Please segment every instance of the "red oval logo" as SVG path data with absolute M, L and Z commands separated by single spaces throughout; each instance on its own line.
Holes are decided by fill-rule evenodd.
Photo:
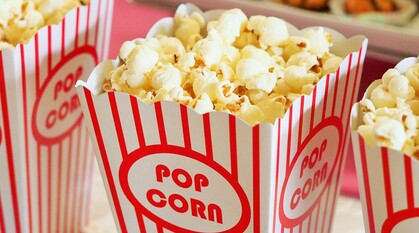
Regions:
M 153 145 L 133 151 L 121 165 L 119 175 L 122 190 L 132 204 L 153 221 L 171 231 L 191 233 L 200 232 L 243 232 L 248 226 L 250 219 L 250 205 L 243 189 L 223 167 L 213 161 L 208 161 L 205 156 L 197 152 L 176 146 L 168 145 Z
M 281 194 L 280 205 L 280 220 L 282 224 L 287 227 L 291 227 L 301 223 L 316 205 L 321 197 L 324 191 L 330 182 L 339 158 L 341 148 L 342 130 L 342 125 L 340 119 L 336 117 L 329 117 L 323 121 L 313 129 L 301 145 L 293 159 L 290 166 L 290 171 L 287 175 Z
M 79 101 L 74 86 L 77 80 L 86 80 L 97 63 L 97 56 L 95 48 L 90 46 L 86 46 L 77 49 L 62 59 L 50 73 L 40 90 L 41 95 L 37 99 L 35 103 L 32 118 L 32 127 L 35 139 L 42 144 L 53 144 L 65 138 L 81 121 L 82 117 L 82 113 Z
M 385 221 L 382 227 L 381 233 L 382 232 L 395 233 L 399 233 L 412 232 L 412 229 L 419 229 L 419 208 L 410 208 L 412 209 L 408 209 L 400 211 L 399 211 L 393 214 L 387 219 Z

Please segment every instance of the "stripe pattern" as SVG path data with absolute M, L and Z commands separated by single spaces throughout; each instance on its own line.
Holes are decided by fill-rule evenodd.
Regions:
M 90 210 L 90 191 L 93 174 L 94 158 L 91 143 L 83 121 L 78 121 L 66 135 L 53 143 L 47 143 L 35 137 L 33 122 L 36 102 L 42 102 L 43 91 L 50 80 L 51 72 L 71 54 L 82 48 L 89 47 L 93 48 L 97 60 L 103 60 L 107 57 L 112 13 L 113 0 L 92 0 L 89 5 L 75 9 L 69 12 L 60 24 L 45 27 L 38 32 L 28 44 L 0 51 L 0 184 L 0 233 L 40 232 L 79 232 L 89 222 Z M 87 78 L 90 70 L 84 70 L 83 78 Z M 77 95 L 74 88 L 69 90 L 70 95 Z M 67 130 L 67 125 L 60 125 L 58 129 Z M 67 83 L 68 88 L 75 83 Z M 62 108 L 62 116 L 67 108 Z M 94 66 L 89 67 L 92 71 Z
M 330 232 L 334 207 L 339 190 L 339 184 L 349 138 L 349 123 L 350 109 L 357 97 L 366 49 L 367 43 L 365 40 L 359 51 L 354 52 L 347 56 L 336 74 L 329 75 L 320 81 L 311 95 L 297 99 L 284 117 L 273 124 L 260 124 L 252 128 L 236 117 L 224 113 L 214 112 L 200 116 L 191 109 L 173 102 L 164 102 L 146 105 L 132 96 L 122 93 L 110 93 L 94 96 L 87 87 L 77 86 L 78 92 L 85 118 L 108 194 L 119 232 L 179 232 L 179 227 L 167 221 L 157 213 L 150 213 L 135 202 L 130 202 L 120 183 L 123 178 L 120 172 L 121 165 L 138 151 L 158 146 L 164 147 L 169 145 L 192 150 L 200 154 L 208 164 L 216 163 L 224 168 L 229 174 L 230 182 L 237 182 L 243 190 L 250 207 L 249 213 L 243 213 L 243 216 L 249 215 L 242 232 Z M 291 163 L 305 139 L 309 136 L 312 129 L 331 116 L 339 118 L 343 126 L 343 137 L 340 143 L 342 148 L 337 156 L 337 167 L 325 191 L 304 220 L 290 227 L 279 219 L 280 206 L 279 201 L 286 177 L 291 171 Z M 202 222 L 189 228 L 183 227 L 180 232 L 206 232 L 205 226 Z M 232 210 L 231 215 L 236 215 L 237 210 Z M 147 179 L 138 175 L 138 180 Z M 197 231 L 195 226 L 203 226 Z M 223 232 L 230 228 L 222 228 Z M 229 212 L 222 215 L 229 216 Z M 190 170 L 194 169 L 191 163 Z
M 418 229 L 419 225 L 419 163 L 413 158 L 398 151 L 382 147 L 372 147 L 368 146 L 360 135 L 356 131 L 352 131 L 352 138 L 361 200 L 364 216 L 364 220 L 366 232 L 408 232 L 412 229 Z

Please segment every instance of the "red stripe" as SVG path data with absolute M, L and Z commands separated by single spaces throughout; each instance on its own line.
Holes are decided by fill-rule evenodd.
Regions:
M 363 47 L 362 45 L 358 53 L 358 57 L 356 69 L 355 74 L 355 81 L 354 81 L 356 84 L 355 88 L 353 90 L 352 94 L 353 98 L 357 98 L 359 89 L 360 81 L 358 83 L 358 80 L 361 76 L 359 72 L 359 71 L 361 64 L 361 58 L 363 54 Z M 355 99 L 352 99 L 352 103 L 354 103 Z
M 232 115 L 229 115 L 229 124 L 230 146 L 231 166 L 231 173 L 233 180 L 238 181 L 238 161 L 237 148 L 236 121 L 236 117 Z
M 340 67 L 339 67 L 336 72 L 334 81 L 335 79 L 334 95 L 332 107 L 332 115 L 335 115 L 336 102 L 337 98 L 338 91 L 339 85 L 339 81 L 338 77 L 340 76 Z
M 180 107 L 181 116 L 182 122 L 182 127 L 184 139 L 185 148 L 190 149 L 192 148 L 191 144 L 191 140 L 190 133 L 188 115 L 187 110 L 187 106 L 181 104 Z
M 39 228 L 39 232 L 44 232 L 42 231 L 43 227 L 42 206 L 42 181 L 41 162 L 41 147 L 38 143 L 37 148 L 37 169 L 38 187 L 37 185 L 38 191 L 38 212 Z
M 122 233 L 126 233 L 128 232 L 125 224 L 120 204 L 117 194 L 115 184 L 112 175 L 107 153 L 105 147 L 97 116 L 94 104 L 92 98 L 91 94 L 88 89 L 84 88 L 85 97 L 91 117 L 92 123 L 95 133 L 96 138 L 100 153 L 102 159 L 105 172 L 113 202 L 117 217 Z
M 48 184 L 47 191 L 48 189 L 47 198 L 47 206 L 48 204 L 47 213 L 48 218 L 47 221 L 47 226 L 48 232 L 51 232 L 51 217 L 52 219 L 51 212 L 52 207 L 51 204 L 52 200 L 51 196 L 52 190 L 51 185 L 52 187 L 52 160 L 51 162 L 52 158 L 51 147 L 52 146 L 48 147 L 48 154 L 47 163 L 48 169 L 47 167 L 48 172 L 48 176 L 47 178 L 48 182 L 47 186 Z
M 328 96 L 329 93 L 328 93 L 330 77 L 330 75 L 329 73 L 326 77 L 325 91 L 324 96 L 323 110 L 322 115 L 322 119 L 325 119 L 326 112 L 327 108 Z
M 41 162 L 40 158 L 41 154 L 41 149 L 39 143 L 37 146 L 37 156 L 38 187 L 38 203 L 39 207 L 38 209 L 39 227 L 39 231 L 42 232 L 42 202 L 41 198 L 42 194 L 41 187 Z M 35 34 L 35 90 L 36 98 L 39 98 L 40 94 L 40 90 L 39 89 L 41 85 L 40 82 L 40 73 L 39 66 L 40 68 L 39 59 L 39 45 L 38 34 Z
M 108 38 L 106 38 L 106 36 L 108 33 L 108 25 L 107 25 L 109 21 L 108 17 L 109 13 L 109 4 L 110 0 L 106 1 L 106 8 L 105 17 L 103 21 L 105 22 L 103 35 L 102 38 L 103 39 L 101 53 L 100 51 L 101 55 L 100 56 L 101 60 L 105 59 L 105 53 L 106 43 L 105 43 Z
M 65 55 L 65 46 L 66 48 L 65 39 L 65 18 L 63 18 L 62 23 L 62 31 L 61 46 L 61 57 L 62 59 Z
M 289 108 L 289 115 L 288 130 L 287 147 L 287 158 L 286 162 L 287 166 L 287 170 L 286 173 L 288 174 L 290 172 L 289 167 L 291 161 L 290 157 L 291 151 L 292 131 L 292 127 L 293 111 L 293 106 L 292 104 Z
M 80 201 L 80 197 L 79 192 L 80 188 L 79 184 L 82 183 L 78 180 L 80 179 L 79 175 L 80 171 L 80 160 L 81 154 L 79 150 L 80 150 L 82 130 L 82 126 L 78 126 L 77 129 L 77 142 L 78 150 L 75 156 L 76 161 L 75 162 L 74 178 L 73 180 L 72 191 L 73 195 L 72 197 L 71 226 L 73 230 L 73 231 L 77 231 L 75 222 L 76 218 L 76 216 L 81 213 L 78 213 L 76 207 L 77 207 L 77 203 Z
M 164 233 L 163 227 L 159 225 L 156 224 L 157 232 L 158 233 Z
M 317 86 L 315 86 L 313 90 L 312 97 L 311 115 L 310 120 L 310 126 L 309 130 L 313 129 L 314 121 L 316 106 L 317 89 Z
M 165 130 L 165 126 L 163 116 L 161 104 L 161 102 L 158 102 L 154 104 L 156 117 L 157 122 L 158 126 L 159 133 L 160 139 L 162 145 L 167 145 L 167 139 Z
M 384 183 L 386 199 L 387 208 L 387 212 L 388 216 L 392 216 L 390 215 L 394 213 L 393 205 L 392 193 L 391 184 L 390 172 L 389 169 L 390 169 L 389 165 L 388 156 L 388 152 L 387 148 L 382 147 L 381 150 L 382 159 L 383 165 L 383 169 Z
M 2 203 L 1 194 L 0 197 L 0 232 L 4 233 L 6 232 L 5 228 L 5 224 L 3 210 Z
M 5 220 L 4 222 L 3 207 L 1 203 L 1 194 L 0 196 L 0 232 L 3 233 L 3 232 L 5 233 L 6 231 L 6 227 L 4 226 Z
M 413 177 L 412 171 L 411 160 L 412 158 L 406 155 L 404 155 L 404 165 L 405 169 L 406 185 L 406 191 L 408 208 L 414 208 L 414 198 L 413 181 L 412 177 Z
M 133 96 L 130 96 L 131 107 L 133 110 L 133 116 L 135 123 L 136 130 L 139 144 L 140 147 L 142 147 L 146 146 L 146 144 L 144 135 L 143 130 L 142 123 L 138 106 L 137 98 Z
M 14 161 L 14 157 L 12 147 L 10 126 L 7 97 L 6 92 L 6 88 L 4 68 L 3 59 L 3 55 L 0 51 L 0 91 L 1 109 L 2 107 L 4 133 L 5 135 L 4 139 L 6 147 L 7 159 L 9 170 L 9 178 L 11 189 L 13 212 L 15 223 L 16 232 L 21 232 L 19 207 L 17 196 L 17 192 L 15 172 Z
M 89 160 L 92 155 L 88 153 L 88 143 L 90 143 L 87 136 L 86 130 L 85 129 L 83 135 L 85 136 L 84 140 L 83 151 L 80 156 L 83 156 L 83 160 L 82 164 L 83 164 L 82 168 L 81 181 L 80 180 L 81 196 L 79 203 L 78 201 L 77 216 L 77 227 L 78 225 L 77 231 L 81 231 L 83 226 L 82 221 L 82 217 L 85 213 L 83 210 L 83 204 L 87 204 L 86 203 L 89 192 L 87 192 L 85 182 L 89 181 L 88 185 L 89 184 L 91 184 L 90 180 L 88 178 L 87 173 L 88 165 Z
M 321 200 L 321 198 L 317 207 L 317 211 L 316 216 L 315 225 L 314 232 L 317 232 L 318 224 L 319 215 L 320 213 Z
M 48 28 L 48 46 L 47 44 L 48 48 L 48 70 L 49 72 L 52 68 L 52 41 L 51 36 L 52 38 L 51 26 L 46 27 Z
M 328 210 L 329 199 L 330 191 L 330 184 L 327 189 L 327 192 L 325 202 L 325 208 L 323 210 L 322 227 L 321 232 L 330 232 L 330 228 L 329 231 L 324 231 L 325 226 L 325 222 Z M 329 225 L 330 227 L 330 224 Z
M 299 121 L 298 136 L 297 141 L 298 147 L 301 143 L 302 133 L 303 124 L 304 120 L 304 104 L 305 96 L 303 95 L 301 96 L 300 109 L 300 117 L 299 115 L 300 119 Z
M 24 129 L 24 141 L 25 159 L 27 187 L 28 195 L 27 199 L 28 205 L 28 214 L 29 228 L 29 232 L 33 232 L 32 206 L 31 181 L 30 177 L 31 173 L 30 172 L 29 157 L 28 126 L 28 117 L 27 104 L 26 71 L 25 55 L 24 50 L 25 47 L 21 44 L 20 47 L 21 64 L 22 82 L 22 94 L 23 104 L 22 102 L 23 107 Z
M 307 232 L 312 232 L 310 231 L 311 221 L 312 215 L 314 211 L 313 209 L 311 213 L 311 215 L 306 219 L 308 219 L 308 223 Z M 329 232 L 331 232 L 330 229 Z
M 113 118 L 114 119 L 115 127 L 118 139 L 118 141 L 122 157 L 123 161 L 125 159 L 128 154 L 126 146 L 126 144 L 123 131 L 122 128 L 121 120 L 118 112 L 117 105 L 114 92 L 109 92 L 108 95 L 109 100 Z
M 59 232 L 60 223 L 61 213 L 61 190 L 62 182 L 61 184 L 62 174 L 62 160 L 63 154 L 62 147 L 62 143 L 60 142 L 58 150 L 58 176 L 57 195 L 57 201 L 56 216 L 57 228 L 56 232 Z
M 80 10 L 79 6 L 76 10 L 76 23 L 75 27 L 76 25 L 75 32 L 75 48 L 79 47 L 78 46 L 78 41 L 79 37 L 78 39 L 79 33 L 79 18 L 80 14 Z
M 260 133 L 259 129 L 260 129 L 259 125 L 253 127 L 252 131 L 253 145 L 253 188 L 254 198 L 253 203 L 254 207 L 254 231 L 252 232 L 256 233 L 260 232 Z
M 347 93 L 348 89 L 349 82 L 351 74 L 352 58 L 353 53 L 352 52 L 349 56 L 349 62 L 347 67 L 347 71 L 345 85 L 343 99 L 341 107 L 341 111 L 340 115 L 343 119 L 343 113 L 345 109 L 346 111 L 345 105 L 347 101 L 346 100 Z M 346 138 L 346 133 L 345 136 Z
M 89 149 L 89 154 L 93 155 L 90 158 L 90 163 L 88 179 L 89 183 L 90 184 L 93 182 L 94 175 L 93 170 L 94 172 L 94 166 L 96 161 L 95 158 L 92 153 L 91 149 Z M 85 218 L 85 222 L 87 225 L 90 221 L 90 211 L 91 207 L 92 195 L 87 195 L 87 203 L 84 207 Z M 88 185 L 86 192 L 87 194 L 91 194 L 91 190 L 93 186 L 93 185 Z M 89 142 L 90 144 L 90 141 Z
M 39 97 L 40 81 L 40 71 L 39 54 L 39 45 L 38 34 L 37 34 L 34 36 L 35 40 L 35 72 L 36 96 Z
M 276 169 L 275 170 L 275 183 L 274 202 L 274 206 L 273 225 L 273 229 L 272 233 L 275 233 L 277 218 L 277 211 L 278 199 L 279 179 L 280 161 L 281 155 L 280 157 L 281 141 L 281 125 L 282 121 L 280 120 L 277 121 L 278 127 L 278 131 L 277 129 L 278 134 L 277 147 Z
M 85 42 L 86 46 L 88 44 L 89 34 L 90 29 L 89 28 L 90 24 L 89 26 L 90 22 L 90 10 L 91 6 L 90 1 L 87 6 L 87 14 L 85 33 L 86 32 L 85 38 Z
M 205 138 L 206 154 L 206 155 L 209 160 L 213 160 L 213 153 L 212 144 L 211 129 L 210 118 L 209 113 L 207 113 L 203 115 L 203 121 Z
M 69 146 L 67 164 L 66 162 L 67 171 L 65 185 L 65 199 L 64 197 L 65 203 L 65 208 L 63 208 L 67 211 L 64 211 L 64 228 L 67 229 L 68 225 L 69 202 L 70 184 L 70 180 L 71 174 L 70 176 L 71 165 L 70 167 L 72 157 L 73 139 L 72 135 L 70 135 L 69 140 Z
M 365 195 L 367 210 L 368 222 L 370 233 L 375 233 L 375 225 L 372 210 L 372 200 L 370 188 L 369 177 L 367 164 L 366 159 L 366 154 L 364 142 L 361 136 L 359 135 L 358 137 L 361 161 L 362 165 L 361 164 L 362 172 L 362 176 L 364 181 Z
M 101 19 L 100 20 L 101 4 L 102 1 L 99 1 L 98 6 L 98 8 L 96 12 L 97 12 L 96 26 L 95 33 L 95 40 L 94 44 L 95 42 L 94 46 L 95 44 L 95 48 L 98 43 L 99 23 Z

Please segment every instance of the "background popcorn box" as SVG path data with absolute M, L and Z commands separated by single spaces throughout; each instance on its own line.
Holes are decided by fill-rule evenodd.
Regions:
M 352 139 L 356 169 L 358 178 L 360 197 L 363 211 L 365 228 L 366 232 L 388 232 L 397 233 L 412 232 L 419 228 L 419 162 L 414 158 L 395 150 L 383 147 L 369 147 L 361 136 L 356 130 L 360 124 L 362 119 L 358 119 L 359 111 L 358 104 L 354 104 L 352 111 L 351 121 L 352 127 Z M 411 66 L 419 61 L 419 58 L 411 57 L 403 60 L 394 67 L 403 73 Z M 367 90 L 365 95 L 369 96 L 370 92 L 382 81 L 377 79 Z
M 118 64 L 118 60 L 103 62 L 96 67 L 87 82 L 79 81 L 76 85 L 86 122 L 119 232 L 317 232 L 330 232 L 333 214 L 349 139 L 350 108 L 356 100 L 368 40 L 361 36 L 347 40 L 333 31 L 336 47 L 333 52 L 346 57 L 337 72 L 326 76 L 318 83 L 311 95 L 298 98 L 283 118 L 273 123 L 263 123 L 252 127 L 234 116 L 226 113 L 215 112 L 199 115 L 192 109 L 178 103 L 166 101 L 148 105 L 133 96 L 118 92 L 103 93 L 102 87 L 106 74 Z M 152 28 L 148 37 L 162 32 L 171 34 L 173 22 L 171 18 L 164 18 Z M 190 12 L 197 9 L 190 6 L 181 5 L 179 9 Z
M 90 186 L 94 161 L 91 145 L 82 117 L 82 113 L 74 85 L 78 79 L 86 79 L 97 64 L 107 56 L 112 15 L 113 0 L 92 0 L 89 5 L 76 8 L 66 14 L 65 18 L 59 24 L 44 27 L 26 44 L 0 51 L 0 202 L 0 233 L 31 232 L 80 232 L 89 220 Z

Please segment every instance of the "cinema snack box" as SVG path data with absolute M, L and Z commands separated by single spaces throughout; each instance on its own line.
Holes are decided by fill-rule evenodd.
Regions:
M 252 127 L 237 117 L 223 112 L 212 112 L 201 115 L 185 105 L 169 101 L 146 104 L 135 97 L 121 92 L 104 92 L 102 88 L 106 76 L 118 63 L 118 59 L 105 61 L 98 65 L 92 73 L 87 82 L 81 81 L 76 85 L 87 126 L 92 140 L 118 230 L 120 232 L 277 232 L 285 231 L 322 232 L 330 231 L 350 134 L 349 129 L 350 110 L 357 96 L 368 41 L 362 35 L 348 39 L 332 30 L 334 41 L 333 53 L 345 58 L 337 72 L 322 78 L 311 94 L 297 98 L 284 116 L 273 123 L 261 123 Z M 171 35 L 174 23 L 172 18 L 165 18 L 155 24 L 149 32 L 148 38 L 161 33 Z M 217 19 L 222 11 L 212 10 L 204 13 L 191 4 L 182 5 L 176 10 L 190 14 L 200 12 L 207 21 Z M 301 32 L 289 24 L 289 35 Z
M 77 80 L 85 80 L 97 64 L 107 56 L 113 5 L 113 0 L 91 0 L 88 5 L 75 8 L 67 13 L 64 19 L 57 24 L 43 27 L 30 40 L 27 44 L 20 44 L 15 47 L 0 50 L 0 206 L 0 232 L 5 233 L 30 232 L 79 232 L 89 221 L 92 175 L 94 159 L 91 143 L 82 116 L 82 111 L 74 86 Z
M 359 116 L 361 110 L 358 103 L 353 106 L 351 123 L 352 125 L 352 139 L 356 169 L 358 180 L 360 196 L 364 218 L 365 232 L 387 232 L 396 233 L 413 232 L 419 228 L 419 206 L 418 202 L 419 198 L 419 161 L 413 157 L 405 154 L 403 152 L 385 147 L 376 146 L 374 147 L 368 145 L 363 137 L 358 133 L 357 129 L 361 123 Z M 414 64 L 419 62 L 419 58 L 413 57 L 409 57 L 400 61 L 394 68 L 403 73 Z M 370 85 L 365 94 L 366 98 L 370 96 L 371 90 L 379 84 L 378 80 Z

